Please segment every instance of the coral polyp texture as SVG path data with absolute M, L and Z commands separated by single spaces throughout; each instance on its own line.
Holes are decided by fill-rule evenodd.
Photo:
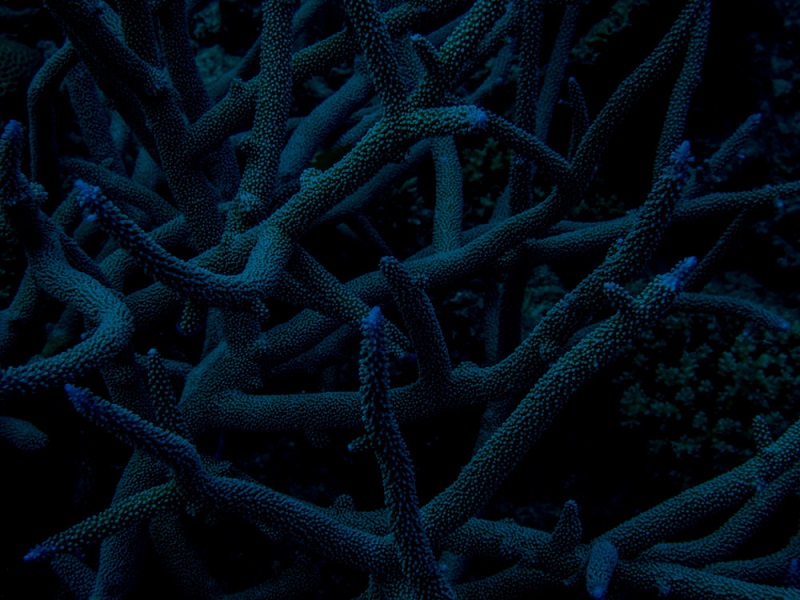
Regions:
M 27 89 L 26 110 L 0 115 L 0 232 L 3 236 L 0 326 L 0 451 L 5 470 L 0 598 L 372 599 L 401 600 L 548 598 L 730 600 L 800 599 L 800 410 L 797 339 L 799 170 L 781 141 L 796 99 L 790 80 L 770 89 L 747 64 L 791 59 L 791 47 L 760 33 L 730 32 L 732 6 L 715 0 L 589 2 L 520 0 L 300 1 L 48 0 L 45 11 L 12 4 L 0 14 L 13 93 Z M 792 29 L 800 20 L 790 3 L 767 2 L 764 14 Z

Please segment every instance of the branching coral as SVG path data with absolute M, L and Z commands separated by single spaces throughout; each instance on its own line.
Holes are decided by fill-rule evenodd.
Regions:
M 800 422 L 792 422 L 776 440 L 761 418 L 751 459 L 704 482 L 595 521 L 590 499 L 548 497 L 564 506 L 556 522 L 542 527 L 492 517 L 496 498 L 513 495 L 514 477 L 535 459 L 569 476 L 570 433 L 592 429 L 581 417 L 589 402 L 616 407 L 594 383 L 671 313 L 717 315 L 765 329 L 786 330 L 789 323 L 756 304 L 703 289 L 751 222 L 778 205 L 794 205 L 800 181 L 732 191 L 724 186 L 728 170 L 760 121 L 752 117 L 701 164 L 693 156 L 686 128 L 707 49 L 712 2 L 688 0 L 672 10 L 670 24 L 595 112 L 576 78 L 570 76 L 570 51 L 581 26 L 581 2 L 427 0 L 402 3 L 347 0 L 341 8 L 314 1 L 263 0 L 261 34 L 235 68 L 207 86 L 196 67 L 184 2 L 51 0 L 66 37 L 38 72 L 28 93 L 28 128 L 9 120 L 0 141 L 0 207 L 26 254 L 26 272 L 0 318 L 0 397 L 4 414 L 0 437 L 24 450 L 48 443 L 36 427 L 56 429 L 56 445 L 87 438 L 86 460 L 100 470 L 106 443 L 91 426 L 132 448 L 106 497 L 97 485 L 90 492 L 95 515 L 68 513 L 69 527 L 26 550 L 27 563 L 49 563 L 76 598 L 140 597 L 156 592 L 191 598 L 520 598 L 542 593 L 552 597 L 798 598 L 795 494 L 800 476 Z M 613 139 L 650 96 L 660 96 L 656 140 L 639 139 L 631 153 L 653 155 L 647 175 L 629 173 L 614 186 L 645 185 L 636 207 L 614 218 L 573 221 L 576 207 L 596 203 L 598 177 L 606 187 Z M 451 307 L 469 296 L 483 304 L 481 352 L 452 347 Z M 465 141 L 499 149 L 488 178 L 507 173 L 507 182 L 484 182 L 500 196 L 465 207 L 474 170 Z M 398 187 L 419 195 L 431 214 L 429 229 L 403 239 L 390 221 L 410 213 L 388 202 Z M 532 322 L 522 313 L 534 295 L 526 289 L 546 265 L 561 275 L 566 290 Z M 74 110 L 70 126 L 81 133 L 80 153 L 54 135 L 48 103 L 59 102 L 62 80 Z M 708 230 L 700 245 L 680 237 L 694 227 Z M 536 452 L 553 435 L 563 444 L 554 454 Z M 70 416 L 61 430 L 48 417 L 69 408 Z M 311 78 L 332 75 L 321 91 L 309 92 Z M 564 124 L 558 99 L 565 97 L 571 124 Z M 535 478 L 532 503 L 548 493 Z M 356 381 L 356 342 L 361 338 L 360 379 Z M 547 25 L 560 20 L 559 32 L 550 37 Z

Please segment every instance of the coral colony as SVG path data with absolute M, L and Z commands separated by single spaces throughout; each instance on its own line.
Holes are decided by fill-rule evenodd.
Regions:
M 379 599 L 646 598 L 763 600 L 800 598 L 800 408 L 796 360 L 797 202 L 800 184 L 786 153 L 758 154 L 760 135 L 777 120 L 769 105 L 743 93 L 708 108 L 714 44 L 727 38 L 715 0 L 593 2 L 518 0 L 301 1 L 52 0 L 37 10 L 11 2 L 0 24 L 18 23 L 18 37 L 44 27 L 39 47 L 9 38 L 0 49 L 4 126 L 0 146 L 0 231 L 3 237 L 0 330 L 0 432 L 5 498 L 1 598 Z M 791 101 L 793 79 L 774 92 Z

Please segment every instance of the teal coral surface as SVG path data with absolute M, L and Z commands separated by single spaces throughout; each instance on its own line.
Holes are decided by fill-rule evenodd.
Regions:
M 0 147 L 0 458 L 4 467 L 0 598 L 376 599 L 423 600 L 544 598 L 800 600 L 799 172 L 795 158 L 800 96 L 789 65 L 798 58 L 789 38 L 800 22 L 792 2 L 731 4 L 710 0 L 408 0 L 197 0 L 47 0 L 46 5 L 14 0 L 0 10 L 3 93 Z

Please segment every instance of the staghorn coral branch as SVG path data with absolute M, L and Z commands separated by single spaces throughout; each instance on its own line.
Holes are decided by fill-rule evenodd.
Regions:
M 748 159 L 759 129 L 781 132 L 768 99 L 750 107 L 751 92 L 721 103 L 714 90 L 696 91 L 726 53 L 725 17 L 708 33 L 724 4 L 707 0 L 615 2 L 611 14 L 589 23 L 602 6 L 569 0 L 412 0 L 408 2 L 263 0 L 260 7 L 172 0 L 51 0 L 64 35 L 28 87 L 28 124 L 7 118 L 0 145 L 0 270 L 9 298 L 0 297 L 0 451 L 16 471 L 3 483 L 25 532 L 9 540 L 7 560 L 49 564 L 64 589 L 32 565 L 0 574 L 0 596 L 110 598 L 168 595 L 195 598 L 561 598 L 798 598 L 798 336 L 792 235 L 799 188 L 789 161 L 770 150 Z M 608 59 L 583 67 L 577 49 L 608 45 Z M 615 37 L 623 22 L 644 32 Z M 24 582 L 25 594 L 15 594 L 7 581 Z

